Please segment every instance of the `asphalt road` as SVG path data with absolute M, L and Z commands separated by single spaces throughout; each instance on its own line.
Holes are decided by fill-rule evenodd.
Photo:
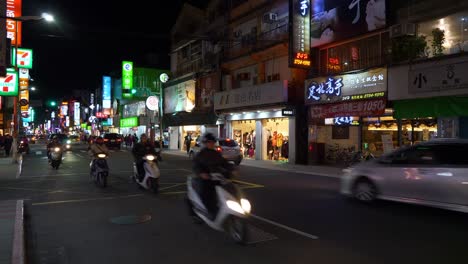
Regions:
M 468 259 L 468 215 L 436 209 L 388 202 L 379 202 L 370 206 L 351 201 L 339 195 L 339 179 L 262 169 L 244 166 L 240 167 L 241 175 L 237 182 L 243 189 L 252 204 L 254 217 L 250 220 L 251 243 L 245 247 L 235 244 L 227 235 L 193 223 L 184 204 L 185 178 L 190 172 L 191 162 L 185 157 L 166 155 L 161 165 L 161 193 L 157 195 L 141 190 L 128 180 L 132 170 L 132 155 L 126 150 L 112 152 L 109 161 L 111 172 L 108 189 L 100 189 L 91 182 L 88 175 L 89 161 L 83 145 L 76 145 L 72 151 L 66 154 L 63 164 L 57 172 L 47 164 L 44 145 L 33 145 L 31 154 L 24 158 L 23 172 L 19 179 L 0 182 L 0 199 L 26 199 L 26 223 L 28 263 L 41 264 L 64 263 L 301 263 L 466 263 Z M 142 216 L 151 217 L 150 221 L 129 225 L 114 224 L 110 221 L 123 216 Z

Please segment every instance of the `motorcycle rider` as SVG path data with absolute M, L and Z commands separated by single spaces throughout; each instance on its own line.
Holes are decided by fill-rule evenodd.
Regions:
M 212 219 L 215 217 L 217 208 L 216 203 L 215 183 L 211 179 L 210 173 L 217 172 L 221 169 L 227 170 L 229 172 L 233 171 L 233 167 L 221 154 L 221 153 L 215 150 L 216 137 L 210 133 L 206 133 L 202 139 L 203 147 L 198 154 L 194 157 L 193 164 L 193 170 L 197 177 L 195 180 L 199 188 L 200 197 L 208 210 Z
M 136 143 L 134 146 L 132 150 L 134 157 L 137 169 L 138 175 L 138 180 L 141 182 L 144 178 L 145 174 L 144 167 L 144 162 L 143 157 L 149 154 L 153 154 L 157 159 L 159 155 L 156 151 L 154 146 L 148 139 L 147 135 L 145 134 L 141 134 L 140 138 L 140 142 Z
M 105 144 L 104 143 L 104 139 L 101 137 L 97 137 L 94 141 L 94 143 L 89 146 L 88 151 L 89 154 L 93 159 L 91 168 L 94 169 L 95 167 L 94 165 L 95 161 L 94 157 L 98 154 L 102 153 L 107 155 L 108 157 L 109 155 L 109 150 Z
M 51 156 L 50 155 L 52 149 L 56 147 L 60 147 L 58 148 L 62 149 L 62 145 L 59 140 L 57 136 L 53 136 L 52 140 L 47 146 L 47 156 L 50 163 Z

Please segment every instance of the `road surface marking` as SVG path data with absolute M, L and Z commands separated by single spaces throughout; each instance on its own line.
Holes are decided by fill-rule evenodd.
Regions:
M 42 151 L 36 151 L 35 154 L 38 155 L 42 155 Z
M 185 185 L 187 184 L 185 183 L 177 183 L 179 184 L 175 184 L 167 187 L 161 188 L 159 188 L 159 192 L 160 191 L 173 188 L 178 186 Z
M 312 235 L 296 229 L 292 228 L 265 218 L 255 215 L 251 214 L 250 216 L 261 221 L 265 222 L 270 224 L 284 229 L 297 234 L 314 240 L 319 238 L 318 236 Z
M 81 157 L 79 158 L 83 158 L 83 156 L 82 155 L 77 153 L 76 156 Z
M 244 184 L 250 186 L 252 188 L 257 188 L 266 187 L 263 185 L 257 184 L 243 181 L 237 180 L 232 180 L 232 182 Z
M 104 197 L 98 198 L 80 199 L 66 200 L 54 201 L 46 202 L 32 203 L 33 206 L 47 205 L 56 204 L 72 203 L 85 202 L 93 201 L 108 200 L 121 199 L 126 198 L 139 197 L 145 195 L 143 194 L 131 194 L 133 195 L 120 196 Z
M 160 194 L 172 195 L 175 194 L 184 194 L 188 192 L 185 191 L 177 191 L 173 192 L 161 192 Z

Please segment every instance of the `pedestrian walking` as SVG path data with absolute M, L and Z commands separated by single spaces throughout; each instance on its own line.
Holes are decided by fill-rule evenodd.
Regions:
M 12 146 L 13 142 L 13 138 L 10 134 L 6 134 L 4 141 L 4 144 L 5 154 L 7 157 L 10 156 Z
M 190 149 L 192 140 L 190 133 L 186 133 L 188 134 L 185 137 L 185 142 L 187 153 L 188 154 L 190 153 Z

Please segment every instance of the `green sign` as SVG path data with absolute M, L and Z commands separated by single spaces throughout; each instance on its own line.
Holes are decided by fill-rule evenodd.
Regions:
M 137 127 L 138 125 L 138 117 L 129 117 L 131 118 L 126 118 L 120 119 L 120 127 L 122 128 Z
M 7 71 L 6 77 L 0 77 L 0 96 L 18 96 L 18 75 L 16 71 L 14 69 L 8 68 Z
M 33 61 L 33 50 L 31 49 L 18 48 L 16 52 L 16 48 L 12 48 L 11 64 L 16 67 L 16 61 L 19 61 L 18 62 L 18 68 L 23 68 L 32 69 Z M 16 60 L 15 59 L 16 56 Z
M 81 128 L 86 129 L 87 125 L 87 123 L 82 123 L 81 126 Z
M 130 98 L 132 97 L 131 90 L 133 87 L 133 62 L 127 61 L 123 61 L 122 64 L 122 94 L 124 98 Z

